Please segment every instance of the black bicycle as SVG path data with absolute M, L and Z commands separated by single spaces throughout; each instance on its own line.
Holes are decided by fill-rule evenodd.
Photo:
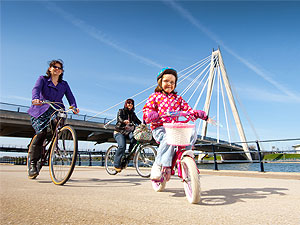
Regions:
M 74 129 L 69 125 L 64 124 L 68 112 L 72 110 L 72 106 L 67 110 L 60 108 L 59 109 L 54 106 L 59 106 L 54 102 L 48 102 L 46 101 L 41 104 L 49 104 L 54 110 L 58 112 L 56 117 L 57 121 L 56 126 L 52 129 L 51 122 L 47 128 L 47 135 L 42 147 L 41 157 L 37 163 L 37 168 L 39 172 L 44 165 L 49 165 L 50 175 L 51 179 L 54 184 L 61 185 L 65 184 L 68 181 L 72 174 L 75 166 L 77 156 L 78 148 L 78 142 L 76 133 Z M 35 139 L 37 136 L 36 134 L 32 139 L 29 145 L 29 152 Z M 27 162 L 27 168 L 29 169 L 30 157 L 28 153 Z M 31 178 L 35 179 L 36 177 Z
M 127 167 L 131 160 L 133 160 L 133 164 L 138 174 L 143 177 L 150 177 L 151 169 L 155 159 L 157 153 L 154 147 L 146 143 L 142 143 L 138 142 L 137 143 L 134 147 L 131 152 L 125 152 L 125 154 L 121 159 L 121 169 L 125 169 Z M 105 155 L 105 167 L 107 172 L 111 175 L 115 175 L 118 173 L 117 172 L 114 168 L 114 162 L 115 154 L 119 146 L 113 145 L 108 148 L 108 149 Z

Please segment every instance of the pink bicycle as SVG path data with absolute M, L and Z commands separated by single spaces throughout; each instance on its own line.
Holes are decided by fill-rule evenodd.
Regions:
M 192 150 L 185 150 L 185 146 L 189 146 L 192 133 L 196 124 L 188 124 L 189 121 L 195 121 L 194 117 L 190 113 L 181 111 L 182 112 L 170 112 L 166 117 L 176 117 L 176 122 L 172 123 L 165 123 L 164 126 L 166 130 L 167 140 L 167 144 L 175 146 L 175 153 L 172 162 L 171 171 L 171 175 L 175 175 L 175 169 L 177 166 L 177 173 L 183 183 L 186 196 L 189 202 L 195 204 L 199 203 L 201 195 L 200 182 L 200 173 L 195 162 L 194 158 L 194 154 Z M 164 168 L 162 170 L 162 176 L 160 180 L 151 180 L 153 189 L 158 192 L 162 191 L 165 189 L 167 181 L 170 179 L 169 171 Z M 178 120 L 181 115 L 187 119 L 184 121 L 180 121 Z

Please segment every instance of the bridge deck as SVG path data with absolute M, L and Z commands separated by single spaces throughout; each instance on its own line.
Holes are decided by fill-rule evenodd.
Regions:
M 48 169 L 44 168 L 36 181 L 27 179 L 25 166 L 0 165 L 0 172 L 1 186 L 0 190 L 1 212 L 1 224 L 144 224 L 221 224 L 225 225 L 244 224 L 300 224 L 300 218 L 300 173 L 271 173 L 245 172 L 235 173 L 216 171 L 202 171 L 201 175 L 202 191 L 202 199 L 199 205 L 190 205 L 185 198 L 182 184 L 176 176 L 170 180 L 165 191 L 161 193 L 154 192 L 148 179 L 141 178 L 137 175 L 136 171 L 130 168 L 115 176 L 109 176 L 102 167 L 76 167 L 71 181 L 64 186 L 57 186 L 51 183 Z

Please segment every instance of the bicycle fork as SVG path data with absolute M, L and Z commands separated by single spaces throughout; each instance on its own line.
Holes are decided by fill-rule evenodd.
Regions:
M 192 150 L 179 150 L 174 154 L 176 154 L 174 158 L 176 160 L 173 160 L 172 167 L 174 162 L 174 167 L 176 163 L 177 167 L 178 176 L 182 179 L 183 182 L 186 182 L 184 178 L 183 180 L 183 174 L 181 163 L 181 160 L 185 157 L 189 157 L 193 159 L 194 159 L 194 154 Z M 200 172 L 197 167 L 195 162 L 195 166 L 197 169 L 198 174 L 200 174 Z

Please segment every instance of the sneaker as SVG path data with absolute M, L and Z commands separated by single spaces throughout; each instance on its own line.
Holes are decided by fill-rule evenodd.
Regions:
M 152 166 L 150 178 L 152 180 L 160 180 L 162 175 L 161 168 L 162 167 L 157 165 L 155 164 Z
M 117 173 L 120 173 L 122 169 L 120 168 L 114 167 L 116 168 L 114 168 Z
M 163 173 L 165 177 L 166 181 L 169 181 L 171 176 L 171 168 L 169 167 L 163 167 Z

